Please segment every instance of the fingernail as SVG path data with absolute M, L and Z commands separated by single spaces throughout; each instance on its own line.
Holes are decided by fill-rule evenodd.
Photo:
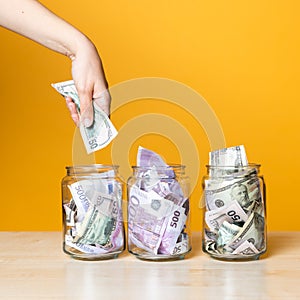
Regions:
M 84 126 L 86 127 L 90 127 L 92 124 L 91 120 L 87 118 L 85 119 L 84 120 Z

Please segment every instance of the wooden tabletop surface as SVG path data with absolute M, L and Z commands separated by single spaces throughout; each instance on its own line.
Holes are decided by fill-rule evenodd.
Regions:
M 194 233 L 192 239 L 193 250 L 183 261 L 153 262 L 142 261 L 133 256 L 126 251 L 116 259 L 103 261 L 81 261 L 72 259 L 62 252 L 62 234 L 58 232 L 0 232 L 0 299 L 124 299 L 165 299 L 231 299 L 300 299 L 300 232 L 268 232 L 268 251 L 258 261 L 244 262 L 224 262 L 213 259 L 201 252 L 201 238 L 199 233 Z

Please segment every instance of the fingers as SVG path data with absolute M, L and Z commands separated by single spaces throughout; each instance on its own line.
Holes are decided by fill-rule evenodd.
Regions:
M 79 116 L 77 111 L 76 106 L 72 99 L 73 98 L 67 97 L 65 98 L 67 107 L 69 109 L 71 117 L 76 125 L 78 128 L 79 126 Z
M 110 114 L 110 110 L 111 98 L 110 94 L 108 90 L 104 90 L 99 96 L 95 96 L 94 95 L 93 100 L 108 116 Z
M 78 89 L 78 93 L 80 101 L 80 123 L 81 123 L 86 127 L 90 127 L 93 123 L 93 114 L 92 95 L 92 89 L 89 90 L 91 91 L 86 90 L 82 90 Z
M 70 112 L 72 118 L 77 127 L 79 127 L 81 122 L 85 127 L 90 127 L 93 123 L 93 108 L 92 101 L 94 101 L 97 106 L 101 109 L 108 115 L 110 114 L 110 110 L 111 98 L 110 94 L 108 90 L 105 90 L 92 99 L 88 95 L 90 94 L 82 92 L 78 92 L 80 100 L 80 115 L 79 115 L 75 104 L 71 97 L 66 97 L 66 104 Z

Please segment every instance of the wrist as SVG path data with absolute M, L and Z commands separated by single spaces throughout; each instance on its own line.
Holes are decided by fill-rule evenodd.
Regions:
M 93 55 L 93 53 L 97 52 L 97 51 L 94 45 L 89 38 L 80 32 L 79 31 L 79 35 L 73 39 L 74 43 L 75 44 L 70 46 L 66 52 L 66 56 L 70 58 L 73 61 L 81 55 L 81 53 L 84 53 L 86 55 Z

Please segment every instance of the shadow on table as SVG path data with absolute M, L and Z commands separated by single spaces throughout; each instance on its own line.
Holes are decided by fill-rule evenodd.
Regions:
M 261 259 L 266 259 L 283 253 L 287 251 L 291 246 L 287 241 L 288 237 L 285 236 L 284 232 L 282 233 L 270 233 L 267 237 L 267 249 L 266 253 L 261 256 Z M 191 242 L 192 248 L 191 252 L 186 255 L 185 259 L 190 259 L 194 257 L 203 255 L 202 248 L 202 241 L 201 236 L 202 235 L 197 232 L 196 234 L 192 234 L 192 237 Z M 132 255 L 128 252 L 127 248 L 121 255 L 120 253 L 120 257 L 124 257 Z
M 276 232 L 277 233 L 270 233 L 268 234 L 267 239 L 267 249 L 266 253 L 262 255 L 260 259 L 265 259 L 284 253 L 288 251 L 291 247 L 290 243 L 288 243 L 288 237 L 284 235 L 286 234 L 284 232 L 280 233 Z M 202 242 L 201 235 L 197 234 L 192 236 L 192 249 L 191 253 L 188 254 L 186 258 L 190 258 L 201 255 L 203 254 L 202 249 Z
M 284 232 L 283 235 L 279 234 L 274 234 L 270 233 L 267 237 L 267 249 L 266 253 L 261 256 L 262 259 L 267 258 L 271 258 L 269 257 L 275 256 L 281 253 L 286 252 L 287 249 L 290 248 L 290 245 L 284 241 Z
M 202 255 L 202 242 L 201 235 L 199 234 L 192 234 L 191 242 L 191 246 L 192 248 L 191 252 L 186 255 L 185 259 L 189 259 L 194 257 L 197 256 Z

